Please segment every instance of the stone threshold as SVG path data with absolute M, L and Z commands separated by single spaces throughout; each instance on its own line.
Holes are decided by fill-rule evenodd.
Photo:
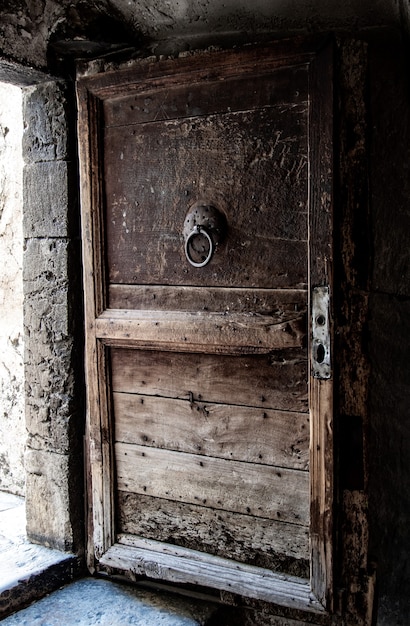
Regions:
M 0 491 L 0 621 L 13 612 L 22 608 L 39 599 L 70 581 L 82 573 L 82 562 L 80 558 L 72 554 L 62 552 L 42 546 L 33 544 L 28 541 L 26 535 L 25 499 Z
M 57 590 L 24 609 L 5 618 L 2 622 L 5 626 L 22 626 L 23 624 L 33 626 L 132 626 L 224 626 L 233 625 L 215 612 L 220 608 L 211 602 L 169 594 L 163 591 L 145 589 L 106 579 L 86 577 L 77 580 Z M 241 622 L 234 621 L 236 625 Z
M 0 621 L 6 625 L 25 624 L 39 625 L 46 623 L 55 626 L 63 624 L 80 626 L 133 624 L 155 626 L 160 623 L 166 626 L 211 626 L 213 616 L 220 607 L 212 599 L 177 595 L 166 589 L 137 587 L 107 579 L 89 578 L 85 573 L 82 559 L 72 554 L 65 553 L 29 542 L 26 536 L 25 499 L 0 491 Z

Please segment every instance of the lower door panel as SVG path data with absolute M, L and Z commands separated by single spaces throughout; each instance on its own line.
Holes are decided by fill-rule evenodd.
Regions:
M 164 352 L 111 347 L 111 362 L 115 443 L 116 493 L 118 533 L 127 533 L 302 576 L 308 577 L 309 478 L 308 469 L 309 439 L 309 416 L 306 410 L 306 354 L 302 349 L 289 351 L 285 359 L 267 355 L 236 356 Z

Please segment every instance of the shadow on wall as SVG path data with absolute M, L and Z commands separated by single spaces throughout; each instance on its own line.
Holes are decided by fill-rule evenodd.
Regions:
M 410 217 L 410 94 L 409 74 L 400 42 L 395 38 L 374 45 L 371 53 L 372 117 L 371 182 L 374 243 L 373 291 L 370 301 L 370 345 L 372 368 L 370 399 L 370 496 L 371 550 L 377 562 L 380 600 L 378 625 L 385 626 L 407 624 L 410 611 L 410 535 L 409 530 L 410 508 L 410 358 L 410 268 L 409 249 Z

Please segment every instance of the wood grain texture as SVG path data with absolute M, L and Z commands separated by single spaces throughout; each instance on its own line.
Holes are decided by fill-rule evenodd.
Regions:
M 315 151 L 315 157 L 311 162 L 311 180 L 309 200 L 310 226 L 311 234 L 309 260 L 310 286 L 330 286 L 330 300 L 329 309 L 331 354 L 333 354 L 334 338 L 333 322 L 334 318 L 334 301 L 333 278 L 334 252 L 333 246 L 334 198 L 333 110 L 334 106 L 333 59 L 333 46 L 330 42 L 311 64 L 311 87 L 315 96 L 310 111 L 310 139 Z M 332 376 L 327 380 L 319 380 L 311 374 L 309 385 L 309 402 L 311 414 L 311 459 L 310 463 L 311 483 L 311 556 L 312 572 L 311 576 L 312 588 L 318 598 L 328 610 L 332 610 L 334 605 L 334 507 L 335 503 L 334 480 L 335 461 L 334 448 L 334 396 L 333 391 L 335 367 L 333 355 L 332 360 Z
M 112 440 L 103 434 L 110 432 L 109 395 L 106 366 L 106 350 L 95 336 L 93 320 L 104 308 L 104 292 L 102 246 L 103 234 L 102 215 L 93 209 L 101 196 L 101 179 L 89 174 L 96 169 L 101 113 L 100 101 L 79 87 L 77 91 L 77 100 L 79 111 L 78 122 L 79 156 L 81 164 L 81 186 L 82 240 L 85 326 L 86 425 L 85 426 L 85 460 L 87 535 L 87 564 L 92 573 L 95 568 L 95 560 L 105 552 L 114 540 Z
M 129 492 L 149 495 L 181 502 L 204 505 L 214 508 L 273 519 L 278 519 L 302 525 L 309 525 L 309 478 L 307 473 L 300 471 L 202 456 L 123 443 L 115 443 L 115 451 L 118 489 Z
M 310 517 L 311 521 L 312 585 L 324 605 L 330 606 L 333 601 L 331 593 L 333 576 L 333 501 L 334 497 L 333 450 L 332 444 L 333 434 L 333 385 L 331 380 L 312 379 L 310 387 L 312 419 L 316 422 L 311 426 L 311 456 L 310 465 L 311 487 L 311 513 Z
M 133 88 L 130 92 L 105 100 L 104 105 L 105 126 L 124 126 L 182 118 L 199 117 L 219 113 L 224 113 L 277 106 L 302 104 L 307 102 L 308 94 L 307 66 L 295 66 L 291 72 L 288 68 L 281 68 L 268 75 L 255 75 L 243 77 L 232 77 L 221 81 L 191 82 L 188 91 L 186 85 L 177 85 L 151 88 L 145 84 Z
M 396 263 L 401 264 L 400 240 L 391 235 L 395 232 L 394 220 L 398 213 L 396 203 L 393 212 L 388 184 L 393 170 L 398 180 L 401 176 L 389 156 L 398 157 L 400 143 L 405 137 L 400 124 L 395 125 L 400 138 L 385 129 L 382 144 L 374 145 L 369 136 L 370 124 L 379 127 L 377 107 L 369 111 L 369 73 L 371 65 L 376 62 L 378 70 L 378 90 L 387 91 L 380 67 L 389 59 L 389 44 L 384 41 L 369 46 L 368 42 L 352 39 L 340 43 L 340 86 L 342 115 L 339 134 L 341 151 L 339 178 L 341 201 L 340 212 L 341 222 L 339 264 L 336 315 L 337 333 L 335 337 L 339 358 L 338 408 L 340 412 L 340 444 L 341 468 L 349 468 L 353 481 L 345 471 L 340 484 L 340 534 L 343 547 L 341 554 L 341 584 L 346 590 L 346 621 L 366 625 L 377 622 L 374 594 L 375 574 L 368 549 L 372 545 L 368 506 L 369 434 L 377 431 L 377 417 L 369 409 L 369 394 L 371 375 L 368 348 L 369 318 L 374 325 L 382 309 L 373 303 L 373 310 L 369 312 L 369 288 L 378 288 L 377 271 L 387 263 L 390 269 L 388 273 L 388 288 L 393 293 L 392 281 L 395 274 L 403 285 L 403 268 L 398 272 L 391 271 L 393 266 L 388 260 L 390 255 L 394 255 Z M 401 371 L 403 381 L 406 375 L 400 364 L 392 355 L 392 334 L 399 328 L 397 310 L 393 328 L 391 315 L 388 321 L 381 315 L 383 330 L 376 324 L 372 331 L 378 338 L 383 369 L 390 374 L 386 379 L 388 406 L 401 403 L 401 390 L 397 402 L 391 386 L 391 378 L 397 383 L 396 371 Z M 385 462 L 379 459 L 380 473 L 373 477 L 375 509 L 383 535 L 389 532 L 384 525 L 383 497 L 379 505 L 378 481 L 385 473 Z M 392 414 L 382 400 L 380 405 L 385 425 L 380 434 L 380 446 L 389 446 L 393 449 L 390 425 Z M 383 168 L 373 174 L 375 188 L 369 190 L 369 152 L 371 143 L 374 155 L 383 150 Z M 396 546 L 400 545 L 400 521 L 388 504 L 388 518 L 392 519 Z M 393 113 L 396 95 L 392 89 L 389 103 L 382 101 L 390 120 L 396 119 L 399 108 Z M 375 261 L 371 238 L 372 226 L 378 222 L 384 226 L 376 236 L 376 247 L 379 251 L 379 258 Z M 393 76 L 400 63 L 395 55 L 390 69 L 385 76 L 392 85 L 398 82 Z M 385 207 L 387 219 L 380 221 L 376 208 L 371 209 L 372 201 Z M 356 446 L 359 452 L 356 468 L 351 466 L 351 455 Z M 379 381 L 376 377 L 372 382 L 377 388 L 376 395 L 380 394 Z M 405 344 L 407 337 L 403 337 L 402 354 L 406 353 Z M 385 344 L 380 338 L 385 333 L 388 338 Z M 348 429 L 347 424 L 355 423 L 355 429 Z M 408 536 L 408 527 L 405 522 L 404 536 Z M 392 474 L 386 484 L 388 489 L 393 478 Z M 396 485 L 392 488 L 399 493 L 400 486 Z M 405 553 L 401 547 L 396 554 Z M 386 410 L 390 416 L 385 420 Z
M 310 161 L 309 210 L 309 224 L 310 232 L 309 261 L 310 285 L 315 286 L 333 285 L 333 266 L 334 262 L 333 237 L 334 193 L 333 110 L 334 106 L 333 55 L 333 47 L 330 42 L 315 59 L 310 66 L 311 88 L 315 96 L 311 104 L 309 112 L 309 140 L 315 155 Z
M 115 440 L 119 442 L 140 444 L 146 446 L 256 463 L 299 469 L 307 469 L 309 461 L 309 416 L 305 413 L 265 410 L 258 408 L 156 397 L 139 394 L 114 393 L 113 398 L 115 421 Z
M 192 83 L 215 81 L 225 81 L 229 78 L 246 76 L 250 77 L 268 75 L 282 68 L 287 69 L 302 66 L 307 66 L 328 40 L 328 36 L 320 35 L 313 38 L 302 36 L 291 40 L 280 39 L 261 44 L 239 48 L 226 49 L 218 52 L 214 50 L 198 50 L 194 53 L 182 54 L 177 60 L 173 58 L 139 58 L 126 60 L 102 57 L 91 61 L 79 61 L 77 66 L 79 79 L 88 91 L 104 100 L 108 98 L 123 96 L 125 91 L 133 92 L 139 88 L 146 89 L 148 85 L 154 89 L 174 86 L 184 82 Z
M 303 106 L 243 112 L 106 129 L 104 149 L 105 160 L 104 171 L 109 282 L 131 284 L 195 285 L 229 287 L 298 288 L 307 286 L 307 106 Z M 211 203 L 224 212 L 228 223 L 228 234 L 218 247 L 210 263 L 199 271 L 186 261 L 182 231 L 185 218 L 192 204 L 200 200 Z
M 174 398 L 259 407 L 263 409 L 273 409 L 303 412 L 308 411 L 306 350 L 296 350 L 280 351 L 267 355 L 253 355 L 241 356 L 161 352 L 115 348 L 111 348 L 112 389 L 119 392 L 138 393 Z
M 305 314 L 307 307 L 307 290 L 278 290 L 223 288 L 171 286 L 139 285 L 131 285 L 109 284 L 109 309 L 123 309 L 181 311 L 200 311 L 252 313 L 258 315 L 271 315 L 282 321 L 293 318 L 297 314 Z
M 249 515 L 208 508 L 199 505 L 177 502 L 136 494 L 119 491 L 117 495 L 118 532 L 130 534 L 207 552 L 235 560 L 307 578 L 309 574 L 309 531 L 307 527 L 280 521 L 258 518 L 250 519 Z
M 174 346 L 173 349 L 192 350 L 192 345 L 203 351 L 219 351 L 224 348 L 226 352 L 251 349 L 267 352 L 274 350 L 283 350 L 289 348 L 302 348 L 306 341 L 306 319 L 303 314 L 295 313 L 287 319 L 270 315 L 256 315 L 249 313 L 231 313 L 162 311 L 110 310 L 103 313 L 95 322 L 96 336 L 100 339 L 112 343 L 128 341 L 137 344 L 156 346 L 160 349 L 162 345 Z
M 323 609 L 311 593 L 309 581 L 287 575 L 274 573 L 269 570 L 230 561 L 222 558 L 172 546 L 168 546 L 150 541 L 114 544 L 99 562 L 106 571 L 113 572 L 117 571 L 127 573 L 133 578 L 139 575 L 144 575 L 154 579 L 160 579 L 180 583 L 192 583 L 224 590 L 247 597 L 256 598 L 305 611 L 322 613 Z

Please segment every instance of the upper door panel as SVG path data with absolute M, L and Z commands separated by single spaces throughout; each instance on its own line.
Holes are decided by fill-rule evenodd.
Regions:
M 153 91 L 110 97 L 104 103 L 104 176 L 108 276 L 110 284 L 177 285 L 254 288 L 306 288 L 307 283 L 308 95 L 308 73 L 306 67 L 297 67 L 246 80 L 242 77 L 205 84 L 199 83 L 173 87 L 165 86 Z M 184 251 L 183 227 L 187 213 L 197 203 L 212 204 L 226 217 L 228 235 L 219 244 L 211 263 L 199 271 L 188 263 Z

